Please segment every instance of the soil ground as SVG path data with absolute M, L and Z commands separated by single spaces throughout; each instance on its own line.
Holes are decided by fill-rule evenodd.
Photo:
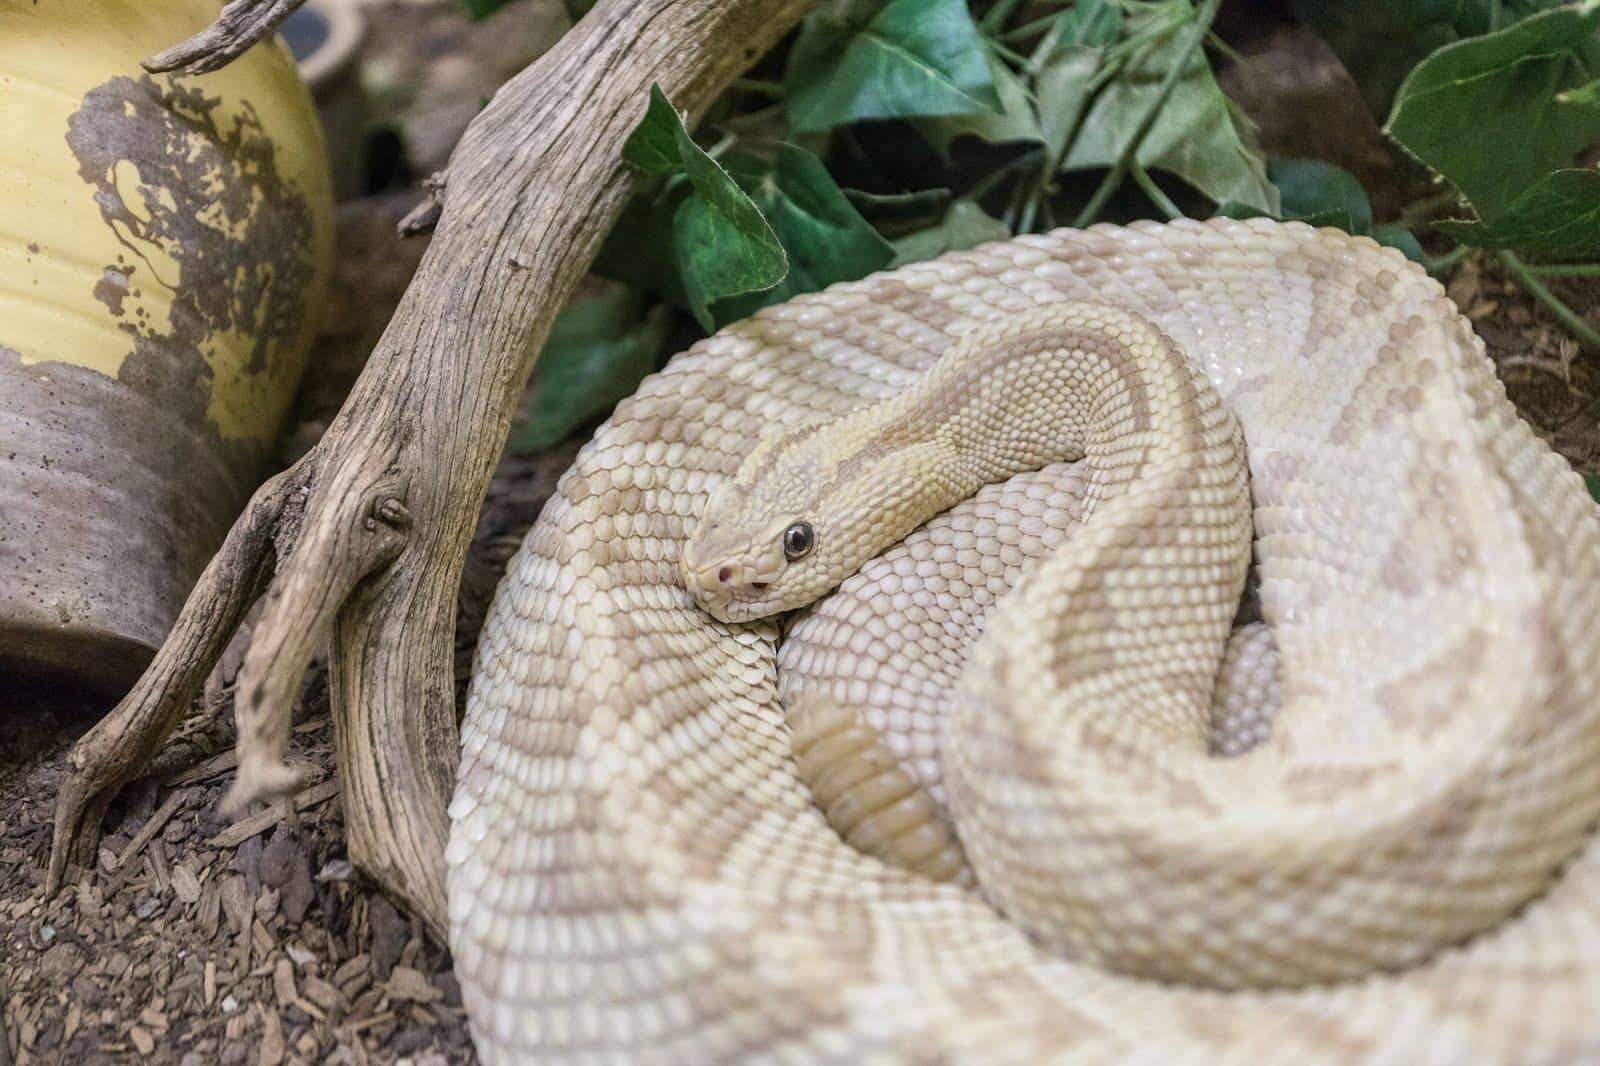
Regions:
M 232 685 L 248 632 L 235 642 L 185 723 L 148 776 L 126 791 L 110 811 L 97 865 L 49 901 L 40 890 L 51 825 L 51 806 L 71 742 L 90 721 L 93 708 L 65 699 L 45 708 L 39 692 L 0 690 L 0 713 L 8 732 L 0 748 L 0 1065 L 121 1062 L 274 1066 L 290 1063 L 466 1063 L 473 1057 L 448 956 L 347 862 L 324 678 L 320 663 L 309 672 L 299 699 L 293 753 L 322 775 L 294 804 L 230 826 L 214 810 L 233 766 Z M 367 50 L 401 100 L 396 109 L 414 147 L 411 174 L 432 170 L 485 94 L 538 47 L 540 14 L 527 2 L 511 6 L 489 23 L 469 28 L 452 4 L 392 4 L 379 11 Z M 1450 294 L 1476 323 L 1520 408 L 1581 470 L 1600 470 L 1600 360 L 1585 355 L 1541 309 L 1487 266 L 1469 259 L 1448 280 Z M 340 209 L 335 301 L 281 457 L 287 462 L 312 444 L 330 419 L 414 269 L 424 242 L 397 242 L 393 224 L 418 198 L 417 186 L 400 181 L 400 191 L 348 203 Z M 1259 67 L 1234 82 L 1272 150 L 1287 155 L 1325 154 L 1361 174 L 1383 212 L 1396 182 L 1369 118 L 1348 106 L 1352 91 L 1317 43 L 1280 26 L 1242 48 Z M 500 572 L 576 449 L 569 444 L 544 455 L 504 457 L 494 475 L 462 582 L 457 678 L 463 690 L 477 631 Z M 1581 313 L 1600 315 L 1600 284 L 1561 290 Z

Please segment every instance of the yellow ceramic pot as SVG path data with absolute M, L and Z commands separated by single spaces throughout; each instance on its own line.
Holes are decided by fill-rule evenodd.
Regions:
M 148 75 L 138 61 L 194 33 L 217 15 L 214 0 L 0 0 L 0 677 L 42 673 L 115 690 L 130 684 L 164 637 L 190 587 L 261 476 L 318 323 L 331 237 L 327 168 L 313 104 L 284 48 L 263 43 L 222 71 L 199 77 Z

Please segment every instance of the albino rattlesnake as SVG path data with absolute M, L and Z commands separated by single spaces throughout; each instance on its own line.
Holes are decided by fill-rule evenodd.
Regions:
M 1572 1062 L 1600 1058 L 1600 848 L 1588 841 L 1600 803 L 1600 526 L 1579 478 L 1517 419 L 1468 325 L 1424 273 L 1369 241 L 1297 224 L 1214 222 L 1066 231 L 994 244 L 798 298 L 727 328 L 643 383 L 578 457 L 502 583 L 477 653 L 448 858 L 452 949 L 484 1061 L 639 1060 L 1234 1062 Z M 685 590 L 685 576 L 725 616 L 815 596 L 861 560 L 840 558 L 841 530 L 906 524 L 904 497 L 936 477 L 925 453 L 860 452 L 840 487 L 807 498 L 870 427 L 892 444 L 894 403 L 807 437 L 751 489 L 720 492 L 762 438 L 897 395 L 940 392 L 922 373 L 948 350 L 1040 355 L 997 359 L 945 398 L 998 382 L 1027 393 L 1066 365 L 1094 388 L 1051 393 L 1059 411 L 1021 435 L 1047 437 L 1064 421 L 1090 459 L 991 484 L 872 561 L 793 629 L 783 682 L 806 743 L 891 750 L 933 797 L 892 829 L 950 805 L 980 886 L 938 881 L 862 854 L 830 828 L 801 780 L 780 701 L 775 623 L 714 621 Z M 1284 709 L 1264 744 L 1235 759 L 1207 755 L 1208 719 L 1213 671 L 1242 580 L 1234 433 L 1210 389 L 1179 374 L 1184 359 L 1210 379 L 1247 441 L 1262 614 L 1279 649 Z M 1216 697 L 1225 729 L 1252 731 L 1248 705 L 1277 693 L 1271 658 L 1254 639 L 1234 642 Z M 790 575 L 780 564 L 796 498 L 822 512 Z M 1045 461 L 1039 445 L 964 473 L 948 491 Z M 714 494 L 720 523 L 679 556 Z M 946 644 L 988 626 L 967 668 Z M 1017 422 L 1005 403 L 944 417 Z M 853 514 L 852 477 L 880 486 Z

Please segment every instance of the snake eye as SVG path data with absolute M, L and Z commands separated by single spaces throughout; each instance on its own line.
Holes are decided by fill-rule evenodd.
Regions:
M 786 529 L 782 536 L 782 544 L 786 559 L 791 562 L 799 560 L 810 552 L 814 544 L 814 531 L 809 523 L 802 521 L 793 524 Z

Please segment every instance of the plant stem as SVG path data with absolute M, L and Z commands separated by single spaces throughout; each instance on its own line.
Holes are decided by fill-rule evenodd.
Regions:
M 1025 203 L 1031 202 L 1032 198 L 1027 195 L 1025 181 L 1017 181 L 1002 219 L 1014 234 L 1022 232 L 1018 224 Z
M 1539 276 L 1570 277 L 1591 277 L 1600 276 L 1600 263 L 1574 263 L 1570 264 L 1553 264 L 1539 265 L 1523 264 L 1529 273 Z
M 1542 303 L 1576 338 L 1582 347 L 1591 352 L 1600 352 L 1600 331 L 1570 308 L 1544 285 L 1517 256 L 1508 251 L 1500 251 L 1498 256 L 1505 268 L 1521 286 Z
M 758 94 L 776 100 L 782 100 L 785 96 L 785 91 L 782 85 L 773 81 L 740 77 L 733 80 L 730 87 L 734 89 Z
M 1082 228 L 1092 223 L 1126 176 L 1139 148 L 1188 66 L 1191 58 L 1207 33 L 1220 5 L 1220 0 L 1204 0 L 1188 29 L 1189 35 L 1177 52 L 1175 60 L 1166 72 L 1157 94 L 1121 153 L 1116 164 L 1107 174 L 1073 222 L 1074 227 Z
M 1430 275 L 1437 275 L 1449 269 L 1465 259 L 1476 250 L 1468 245 L 1458 245 L 1450 251 L 1434 258 L 1424 260 L 1424 267 Z
M 1014 231 L 1019 234 L 1031 232 L 1039 206 L 1043 200 L 1038 195 L 1030 195 L 1023 202 Z
M 1438 210 L 1456 201 L 1458 197 L 1454 190 L 1446 189 L 1416 201 L 1406 206 L 1402 211 L 1398 221 L 1408 228 L 1413 228 L 1426 221 Z
M 997 40 L 990 39 L 987 43 L 987 47 L 995 53 L 1008 61 L 1014 66 L 1021 68 L 1025 68 L 1029 61 L 1027 57 Z
M 780 101 L 755 110 L 729 116 L 718 123 L 722 128 L 737 132 L 752 131 L 760 127 L 762 123 L 781 114 L 785 105 Z
M 1135 160 L 1130 166 L 1130 174 L 1143 192 L 1166 217 L 1169 221 L 1184 217 L 1184 213 L 1177 206 L 1158 185 L 1143 166 Z
M 1002 40 L 1012 43 L 1020 42 L 1056 23 L 1065 12 L 1059 11 L 1052 14 L 1041 17 L 1021 26 L 1005 31 L 999 35 Z
M 979 24 L 981 29 L 986 33 L 992 35 L 998 32 L 1012 12 L 1019 4 L 1021 0 L 998 0 L 983 17 Z
M 1015 171 L 1024 168 L 1043 155 L 1043 149 L 1033 149 L 1008 162 L 991 173 L 986 175 L 956 199 L 977 201 L 989 192 L 1009 175 Z
M 723 135 L 716 143 L 705 149 L 706 154 L 713 159 L 717 159 L 736 144 L 739 138 L 737 133 L 729 132 Z

